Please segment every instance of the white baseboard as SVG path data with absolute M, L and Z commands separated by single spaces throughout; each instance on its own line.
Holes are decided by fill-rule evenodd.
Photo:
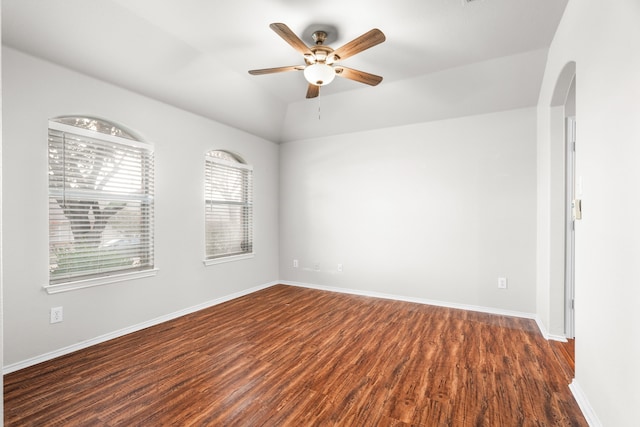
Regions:
M 184 316 L 261 290 L 279 284 L 343 293 L 430 305 L 472 311 L 530 319 L 534 319 L 543 337 L 548 340 L 567 341 L 564 336 L 549 334 L 542 321 L 536 314 L 479 306 L 446 302 L 414 297 L 345 288 L 317 285 L 305 283 L 286 281 L 274 281 L 215 299 L 144 322 L 106 334 L 35 357 L 3 367 L 3 374 L 14 372 L 91 346 Z M 602 423 L 598 419 L 586 396 L 574 378 L 569 387 L 590 427 L 602 427 Z
M 542 336 L 547 340 L 551 340 L 567 342 L 566 336 L 550 334 L 537 314 L 498 309 L 487 307 L 453 303 L 439 301 L 412 297 L 407 297 L 391 294 L 381 293 L 343 288 L 315 285 L 297 282 L 281 281 L 280 283 L 287 285 L 323 290 L 342 293 L 366 296 L 438 306 L 493 314 L 510 316 L 531 319 L 535 320 Z M 602 427 L 602 426 L 588 400 L 574 378 L 574 380 L 569 386 L 582 412 L 590 427 Z
M 566 341 L 565 337 L 550 335 L 536 314 L 479 306 L 447 302 L 435 300 L 391 294 L 337 287 L 326 286 L 287 281 L 274 281 L 222 297 L 147 321 L 84 341 L 16 363 L 4 366 L 3 373 L 7 374 L 43 362 L 137 331 L 207 308 L 229 301 L 278 284 L 309 288 L 334 292 L 388 299 L 465 310 L 530 319 L 535 320 L 543 336 L 548 340 Z
M 110 340 L 134 332 L 172 320 L 185 315 L 189 314 L 244 296 L 280 283 L 276 281 L 254 287 L 209 301 L 190 307 L 131 326 L 84 341 L 50 352 L 19 362 L 8 365 L 3 367 L 3 374 L 7 374 L 43 362 Z
M 572 383 L 568 385 L 584 416 L 590 427 L 603 427 L 603 425 L 596 415 L 594 410 L 587 398 L 586 395 L 575 379 L 573 379 Z
M 393 294 L 382 293 L 345 288 L 317 285 L 305 283 L 286 281 L 280 281 L 281 284 L 315 289 L 341 293 L 373 297 L 401 301 L 458 309 L 479 312 L 530 319 L 536 319 L 536 315 L 532 313 L 521 312 L 481 306 L 453 303 L 414 297 L 410 297 Z
M 536 315 L 535 318 L 536 323 L 541 333 L 546 340 L 552 340 L 562 342 L 568 342 L 567 338 L 565 336 L 561 335 L 550 334 L 542 321 L 539 316 Z

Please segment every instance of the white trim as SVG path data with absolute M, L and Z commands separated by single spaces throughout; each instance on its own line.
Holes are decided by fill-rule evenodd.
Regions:
M 501 315 L 523 318 L 535 320 L 542 334 L 547 340 L 552 339 L 560 341 L 566 341 L 566 337 L 550 335 L 537 315 L 530 313 L 448 302 L 376 292 L 287 281 L 273 281 L 215 299 L 112 332 L 50 352 L 2 367 L 4 375 L 80 350 L 153 326 L 256 292 L 279 284 L 327 291 L 423 304 Z M 584 416 L 590 427 L 603 427 L 586 395 L 574 378 L 569 387 Z
M 565 199 L 565 251 L 564 312 L 564 326 L 563 330 L 567 337 L 571 338 L 575 338 L 575 312 L 574 308 L 575 296 L 575 237 L 576 215 L 574 207 L 575 200 L 582 196 L 576 194 L 575 188 L 576 180 L 575 172 L 576 170 L 576 123 L 575 116 L 565 117 Z
M 488 307 L 463 304 L 440 301 L 414 297 L 410 297 L 393 294 L 382 293 L 344 288 L 316 285 L 305 283 L 285 281 L 279 283 L 286 285 L 309 288 L 328 291 L 342 293 L 380 298 L 401 301 L 458 309 L 500 315 L 531 319 L 535 320 L 536 315 L 532 313 L 514 311 Z
M 543 337 L 548 340 L 567 341 L 564 336 L 550 335 L 537 315 L 532 313 L 507 310 L 488 307 L 463 304 L 383 293 L 345 288 L 317 285 L 305 283 L 280 280 L 258 286 L 207 302 L 136 325 L 113 332 L 39 356 L 4 367 L 4 373 L 8 373 L 52 359 L 111 339 L 171 320 L 184 315 L 188 314 L 279 284 L 322 290 L 333 292 L 365 296 L 430 305 L 500 315 L 531 319 L 535 321 Z M 231 258 L 222 258 L 227 262 L 248 258 L 254 255 L 250 254 Z M 56 292 L 46 290 L 50 293 Z
M 209 259 L 205 259 L 202 263 L 206 266 L 215 265 L 230 262 L 246 259 L 254 258 L 255 254 L 253 253 L 249 253 L 247 254 L 236 255 L 230 256 L 226 256 L 217 258 Z
M 574 378 L 569 387 L 573 395 L 587 422 L 590 427 L 603 427 L 603 425 L 597 416 L 586 395 L 580 386 Z
M 228 167 L 246 170 L 253 171 L 253 166 L 251 165 L 235 161 L 229 161 L 214 157 L 205 154 L 205 160 L 209 162 L 220 164 Z
M 539 316 L 535 315 L 535 320 L 541 333 L 546 340 L 550 340 L 562 342 L 568 342 L 567 338 L 565 336 L 561 335 L 550 334 Z
M 81 289 L 126 281 L 155 276 L 159 269 L 150 269 L 141 271 L 111 274 L 106 276 L 82 280 L 79 280 L 51 285 L 52 284 L 42 285 L 48 294 L 53 294 Z
M 7 374 L 13 372 L 80 350 L 90 347 L 94 345 L 157 325 L 177 318 L 189 314 L 247 295 L 272 286 L 279 284 L 279 280 L 270 283 L 264 284 L 231 294 L 187 308 L 134 325 L 87 340 L 19 362 L 14 363 L 3 367 L 3 374 Z
M 393 294 L 382 293 L 344 288 L 317 285 L 305 283 L 286 281 L 280 281 L 281 284 L 335 292 L 395 300 L 457 309 L 522 318 L 531 319 L 535 321 L 542 336 L 547 340 L 551 340 L 563 342 L 567 342 L 566 336 L 550 334 L 537 314 L 533 313 L 521 312 L 501 309 L 489 307 L 455 303 L 414 297 L 409 297 Z

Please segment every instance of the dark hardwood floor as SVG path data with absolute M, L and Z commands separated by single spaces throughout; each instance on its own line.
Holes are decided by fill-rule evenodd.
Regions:
M 562 368 L 566 371 L 566 375 L 571 378 L 573 378 L 575 374 L 575 339 L 570 339 L 566 342 L 550 341 L 550 344 Z
M 294 426 L 588 426 L 567 386 L 572 380 L 531 320 L 279 285 L 127 336 L 121 337 L 5 376 L 5 426 Z

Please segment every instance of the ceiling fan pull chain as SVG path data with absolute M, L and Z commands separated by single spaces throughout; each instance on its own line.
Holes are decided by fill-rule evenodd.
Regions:
M 320 97 L 318 97 L 318 119 L 320 122 L 321 118 L 321 104 Z

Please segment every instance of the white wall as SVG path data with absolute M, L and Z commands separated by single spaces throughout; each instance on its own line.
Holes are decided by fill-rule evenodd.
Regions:
M 535 313 L 536 109 L 529 108 L 315 139 L 281 144 L 280 211 L 280 275 L 283 280 L 494 308 L 529 313 Z M 497 290 L 497 276 L 509 277 L 509 290 Z M 299 259 L 300 268 L 292 268 L 292 259 Z M 343 264 L 344 272 L 337 272 L 337 263 Z M 314 270 L 314 263 L 320 263 L 320 272 Z
M 4 218 L 3 231 L 5 364 L 9 365 L 234 293 L 278 280 L 278 146 L 265 140 L 40 60 L 8 48 L 3 48 L 3 212 Z M 48 280 L 47 143 L 47 119 L 68 114 L 98 116 L 124 125 L 155 145 L 156 192 L 155 197 L 155 250 L 158 273 L 155 277 L 53 295 L 46 294 L 42 287 Z M 208 267 L 204 267 L 204 212 L 203 201 L 204 153 L 211 149 L 224 149 L 236 152 L 254 166 L 255 222 L 255 258 Z M 49 308 L 55 306 L 64 306 L 64 322 L 52 325 L 48 322 Z
M 547 53 L 546 48 L 447 69 L 406 80 L 386 80 L 375 88 L 363 85 L 356 92 L 350 91 L 293 103 L 288 106 L 282 130 L 282 141 L 291 141 L 364 131 L 372 128 L 393 127 L 458 117 L 490 113 L 533 106 L 537 103 Z M 319 110 L 322 119 L 317 121 Z
M 640 200 L 637 196 L 637 184 L 640 180 L 640 67 L 640 3 L 636 0 L 618 0 L 614 2 L 570 1 L 551 47 L 538 107 L 539 189 L 539 206 L 550 208 L 553 190 L 550 185 L 553 144 L 550 120 L 552 99 L 556 82 L 564 66 L 571 61 L 576 61 L 577 176 L 582 178 L 583 219 L 576 227 L 576 383 L 594 412 L 594 420 L 606 426 L 636 426 L 640 417 L 638 405 L 640 401 L 640 316 L 638 308 L 640 301 L 640 230 L 638 224 Z M 548 289 L 548 260 L 551 253 L 549 227 L 539 227 L 539 269 L 540 287 Z M 550 301 L 540 298 L 541 310 L 549 311 Z M 542 211 L 541 224 L 547 223 L 549 212 Z

